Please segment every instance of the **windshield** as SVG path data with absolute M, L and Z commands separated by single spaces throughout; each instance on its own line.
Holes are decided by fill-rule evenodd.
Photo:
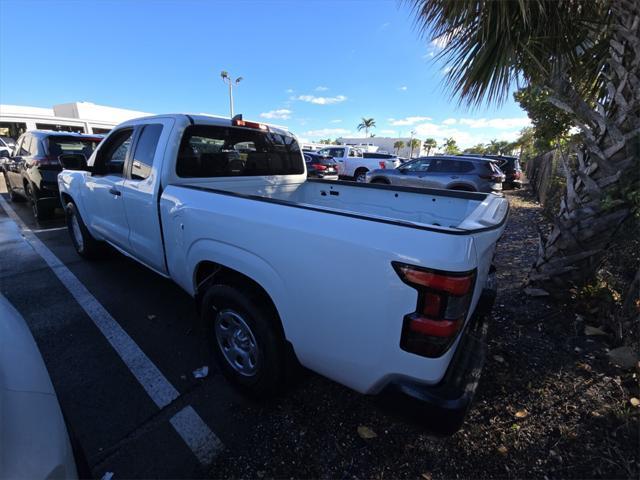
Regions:
M 87 158 L 89 158 L 101 140 L 100 138 L 84 138 L 61 136 L 52 136 L 48 138 L 48 147 L 49 155 L 56 157 L 65 154 L 82 154 Z
M 294 137 L 284 134 L 247 128 L 197 125 L 186 128 L 182 140 L 176 166 L 176 173 L 181 177 L 259 176 L 301 174 L 305 172 L 302 154 Z

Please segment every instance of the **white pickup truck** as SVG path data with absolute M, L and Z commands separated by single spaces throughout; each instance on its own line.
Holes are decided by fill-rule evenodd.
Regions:
M 365 158 L 361 149 L 353 146 L 331 146 L 319 150 L 316 154 L 332 156 L 337 163 L 339 176 L 344 177 L 351 177 L 357 182 L 362 183 L 366 182 L 366 173 L 370 171 L 381 169 L 393 169 L 398 167 L 402 164 L 398 158 L 389 159 L 373 158 Z
M 401 392 L 400 397 L 444 411 L 463 412 L 469 404 L 483 357 L 484 313 L 491 307 L 494 288 L 490 272 L 495 246 L 506 224 L 508 201 L 497 195 L 306 179 L 305 164 L 295 136 L 285 130 L 244 120 L 174 114 L 132 120 L 115 127 L 86 162 L 82 156 L 70 155 L 60 158 L 66 168 L 57 177 L 73 245 L 80 255 L 90 258 L 100 255 L 100 242 L 105 242 L 163 276 L 172 279 L 197 300 L 204 332 L 222 372 L 236 385 L 258 396 L 272 395 L 284 385 L 290 365 L 300 364 L 362 393 Z

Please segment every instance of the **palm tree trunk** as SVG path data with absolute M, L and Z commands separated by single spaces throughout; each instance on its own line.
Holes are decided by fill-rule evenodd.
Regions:
M 633 207 L 630 193 L 640 191 L 640 4 L 635 0 L 613 0 L 611 6 L 613 14 L 611 27 L 613 34 L 609 46 L 610 57 L 604 70 L 606 80 L 607 94 L 595 109 L 586 103 L 574 89 L 566 75 L 556 74 L 549 84 L 552 94 L 552 103 L 574 115 L 578 120 L 581 131 L 582 146 L 574 151 L 576 164 L 570 165 L 565 161 L 567 189 L 561 201 L 561 208 L 552 231 L 546 239 L 541 237 L 539 256 L 529 276 L 529 283 L 533 288 L 542 289 L 551 294 L 561 294 L 574 285 L 581 285 L 592 278 L 608 245 L 613 241 L 621 224 L 631 216 Z

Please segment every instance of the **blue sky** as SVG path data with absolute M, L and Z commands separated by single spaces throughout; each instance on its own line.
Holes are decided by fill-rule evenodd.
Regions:
M 439 142 L 451 134 L 462 147 L 494 138 L 512 140 L 528 121 L 524 112 L 508 97 L 503 105 L 470 110 L 450 98 L 442 83 L 446 66 L 433 60 L 439 48 L 419 36 L 408 7 L 403 2 L 391 1 L 208 1 L 24 1 L 0 0 L 0 17 L 4 20 L 0 35 L 0 103 L 48 107 L 58 103 L 84 101 L 154 113 L 181 112 L 228 114 L 228 93 L 218 74 L 223 70 L 244 78 L 235 93 L 235 111 L 247 117 L 287 126 L 302 138 L 311 139 L 353 135 L 362 116 L 375 118 L 377 126 L 373 131 L 378 136 L 408 136 L 413 128 L 419 138 L 434 137 Z

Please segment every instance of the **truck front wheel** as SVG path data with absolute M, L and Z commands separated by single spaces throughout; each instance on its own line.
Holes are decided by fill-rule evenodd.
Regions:
M 202 298 L 201 312 L 203 324 L 207 326 L 207 337 L 216 361 L 225 377 L 236 386 L 253 396 L 260 398 L 269 398 L 279 392 L 284 383 L 285 373 L 285 355 L 284 342 L 275 326 L 276 319 L 273 310 L 257 297 L 235 286 L 218 284 L 208 287 Z
M 100 242 L 93 237 L 86 227 L 74 203 L 70 201 L 65 207 L 66 221 L 68 230 L 74 247 L 77 253 L 81 256 L 88 259 L 93 259 L 97 257 L 101 246 Z

